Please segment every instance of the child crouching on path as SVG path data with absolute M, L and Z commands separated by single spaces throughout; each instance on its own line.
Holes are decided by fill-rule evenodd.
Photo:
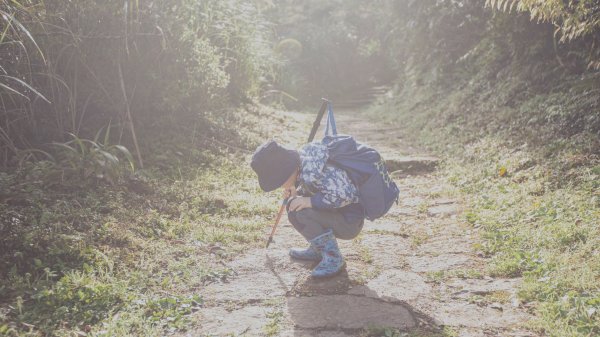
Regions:
M 257 148 L 252 158 L 251 167 L 256 172 L 261 189 L 266 192 L 282 187 L 284 196 L 288 199 L 287 208 L 289 221 L 294 227 L 310 244 L 306 249 L 290 249 L 290 256 L 296 259 L 318 261 L 319 263 L 312 272 L 312 276 L 318 278 L 332 276 L 340 272 L 346 264 L 339 250 L 336 238 L 347 240 L 355 238 L 363 227 L 366 212 L 359 203 L 358 190 L 344 170 L 328 164 L 328 150 L 326 145 L 318 142 L 309 143 L 298 151 L 286 148 L 271 140 Z

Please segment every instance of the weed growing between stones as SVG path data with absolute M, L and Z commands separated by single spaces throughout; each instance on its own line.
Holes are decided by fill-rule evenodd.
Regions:
M 269 320 L 268 322 L 265 326 L 264 329 L 265 335 L 269 337 L 274 336 L 276 336 L 279 332 L 281 328 L 280 325 L 282 323 L 283 317 L 283 312 L 279 310 L 275 310 L 266 315 Z

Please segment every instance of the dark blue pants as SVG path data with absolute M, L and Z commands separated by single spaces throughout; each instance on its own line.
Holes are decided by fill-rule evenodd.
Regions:
M 298 232 L 304 236 L 309 241 L 331 229 L 337 239 L 350 240 L 356 237 L 360 232 L 363 226 L 364 220 L 357 223 L 348 223 L 338 209 L 324 210 L 320 210 L 309 208 L 298 211 L 288 212 L 288 218 L 290 222 Z

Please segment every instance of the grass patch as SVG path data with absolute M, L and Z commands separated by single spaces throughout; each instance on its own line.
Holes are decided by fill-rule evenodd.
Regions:
M 465 216 L 468 223 L 483 229 L 483 243 L 479 249 L 491 259 L 486 272 L 494 277 L 524 277 L 524 282 L 519 293 L 522 301 L 537 303 L 537 327 L 554 336 L 581 336 L 600 333 L 600 316 L 596 313 L 600 308 L 600 259 L 597 248 L 600 244 L 598 221 L 600 217 L 600 203 L 592 168 L 583 166 L 576 169 L 568 169 L 562 166 L 569 156 L 542 159 L 535 154 L 499 146 L 500 142 L 490 139 L 467 147 L 467 158 L 448 164 L 445 170 L 449 181 L 461 187 L 470 209 Z M 502 167 L 508 167 L 509 176 L 499 174 L 495 163 L 501 163 Z M 561 177 L 566 171 L 572 175 L 571 181 L 564 181 Z M 541 164 L 529 166 L 532 160 Z M 522 170 L 524 164 L 530 167 Z
M 188 134 L 171 130 L 155 135 L 156 146 L 147 156 L 147 169 L 138 172 L 136 176 L 115 185 L 102 184 L 85 180 L 48 185 L 44 162 L 32 163 L 13 173 L 0 173 L 0 184 L 5 194 L 0 195 L 1 238 L 0 287 L 0 334 L 9 336 L 40 335 L 155 336 L 185 330 L 195 325 L 190 316 L 203 305 L 203 288 L 210 283 L 224 281 L 233 273 L 222 265 L 240 252 L 262 244 L 264 231 L 276 210 L 278 196 L 260 191 L 254 174 L 245 163 L 245 152 L 207 142 L 197 142 L 190 148 L 183 146 Z M 265 114 L 257 111 L 257 115 L 245 114 L 236 123 L 245 134 L 244 144 L 236 144 L 240 139 L 223 137 L 227 143 L 250 148 L 267 135 L 256 131 Z
M 430 236 L 430 235 L 425 232 L 421 230 L 419 230 L 414 232 L 411 236 L 411 245 L 414 249 L 415 248 L 425 243 L 429 240 Z
M 546 123 L 535 136 L 516 124 L 502 129 L 504 121 L 521 118 L 511 109 L 499 111 L 497 115 L 483 114 L 475 116 L 467 123 L 457 108 L 478 110 L 487 105 L 474 106 L 466 98 L 468 88 L 457 90 L 440 101 L 436 101 L 432 90 L 421 88 L 411 102 L 422 98 L 418 114 L 409 108 L 410 102 L 398 99 L 378 107 L 378 112 L 390 121 L 396 120 L 407 134 L 415 134 L 420 142 L 443 155 L 443 163 L 439 170 L 440 176 L 455 188 L 467 207 L 462 220 L 482 232 L 482 242 L 475 249 L 489 258 L 485 273 L 497 277 L 522 277 L 524 281 L 518 294 L 520 300 L 535 307 L 536 321 L 531 327 L 552 336 L 587 336 L 600 334 L 600 241 L 600 159 L 597 154 L 598 135 L 582 132 L 567 138 L 557 132 L 556 125 Z M 562 105 L 566 109 L 575 102 L 558 94 L 553 94 L 555 106 Z M 533 104 L 520 107 L 524 117 Z M 433 282 L 449 275 L 430 275 Z M 486 124 L 496 126 L 492 128 L 481 127 Z M 443 110 L 441 106 L 450 106 L 449 110 Z
M 275 336 L 280 332 L 281 328 L 281 324 L 283 320 L 284 315 L 283 311 L 277 310 L 267 314 L 268 322 L 265 326 L 264 328 L 265 336 L 272 337 L 270 336 Z
M 362 244 L 363 237 L 364 236 L 359 234 L 356 238 L 352 240 L 352 243 L 358 254 L 359 259 L 363 262 L 367 264 L 372 264 L 374 260 L 371 252 L 369 248 L 366 246 Z

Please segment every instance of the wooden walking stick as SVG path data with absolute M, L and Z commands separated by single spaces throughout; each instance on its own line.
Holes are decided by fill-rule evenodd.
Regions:
M 330 101 L 322 97 L 322 104 L 318 113 L 316 119 L 313 124 L 307 143 L 309 143 L 313 140 L 320 125 L 325 112 Z M 273 239 L 276 229 L 283 213 L 286 207 L 288 199 L 284 199 L 281 205 L 270 234 L 266 244 L 266 248 L 268 248 Z

